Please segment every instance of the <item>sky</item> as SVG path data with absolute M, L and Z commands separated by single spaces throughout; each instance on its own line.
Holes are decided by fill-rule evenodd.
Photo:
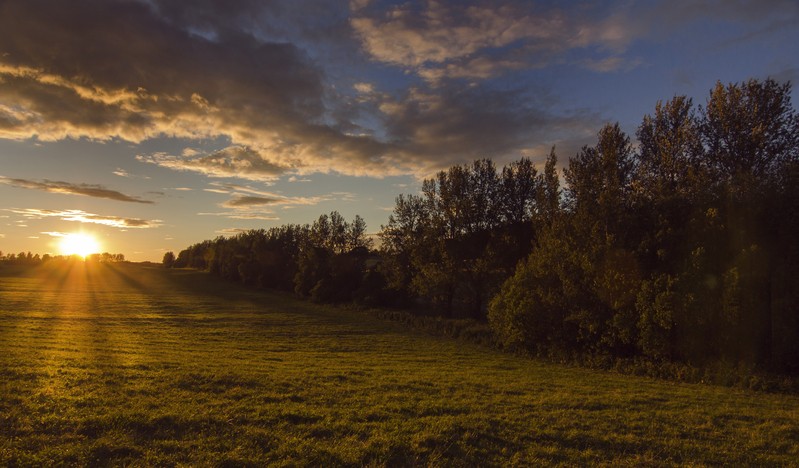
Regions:
M 799 2 L 795 0 L 673 0 L 586 2 L 523 1 L 235 0 L 0 0 L 0 252 L 59 253 L 58 243 L 67 233 L 84 232 L 97 238 L 104 251 L 123 254 L 131 261 L 160 261 L 167 250 L 177 252 L 194 243 L 247 230 L 311 221 L 335 209 L 348 219 L 361 214 L 373 234 L 386 224 L 397 194 L 418 192 L 422 180 L 447 167 L 489 157 L 499 166 L 526 156 L 541 165 L 554 144 L 562 166 L 584 145 L 593 145 L 603 124 L 618 122 L 632 138 L 644 115 L 653 112 L 657 102 L 683 94 L 702 106 L 715 82 L 730 83 L 770 77 L 781 82 L 799 82 Z

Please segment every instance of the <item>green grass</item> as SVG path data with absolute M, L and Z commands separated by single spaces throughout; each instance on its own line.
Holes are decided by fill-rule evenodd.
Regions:
M 360 312 L 312 305 L 283 295 L 255 291 L 215 281 L 202 273 L 129 264 L 84 266 L 78 262 L 69 270 L 48 265 L 31 271 L 0 272 L 0 464 L 5 465 L 300 465 L 528 465 L 551 464 L 666 465 L 790 465 L 799 463 L 799 397 L 749 392 L 737 389 L 666 382 L 538 362 L 447 339 L 432 337 Z

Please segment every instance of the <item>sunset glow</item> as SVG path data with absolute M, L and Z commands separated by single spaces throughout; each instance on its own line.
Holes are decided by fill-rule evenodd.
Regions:
M 62 255 L 78 255 L 84 258 L 94 253 L 99 253 L 101 249 L 97 240 L 93 237 L 89 235 L 80 233 L 73 233 L 63 237 L 59 243 L 59 250 Z

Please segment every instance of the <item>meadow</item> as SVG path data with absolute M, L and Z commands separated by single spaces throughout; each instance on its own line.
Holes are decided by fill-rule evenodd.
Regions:
M 799 397 L 696 384 L 683 384 L 540 362 L 441 337 L 434 337 L 359 311 L 314 305 L 283 294 L 258 291 L 219 281 L 193 270 L 167 270 L 151 264 L 87 264 L 77 262 L 19 270 L 0 266 L 0 464 L 7 466 L 79 465 L 240 466 L 284 465 L 431 466 L 608 464 L 613 465 L 794 465 L 799 463 Z

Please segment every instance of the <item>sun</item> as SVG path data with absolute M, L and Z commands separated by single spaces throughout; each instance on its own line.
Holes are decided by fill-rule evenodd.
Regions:
M 59 247 L 61 254 L 70 256 L 73 255 L 77 255 L 85 258 L 94 253 L 99 253 L 101 249 L 99 243 L 93 236 L 81 233 L 74 233 L 63 236 L 59 243 Z

